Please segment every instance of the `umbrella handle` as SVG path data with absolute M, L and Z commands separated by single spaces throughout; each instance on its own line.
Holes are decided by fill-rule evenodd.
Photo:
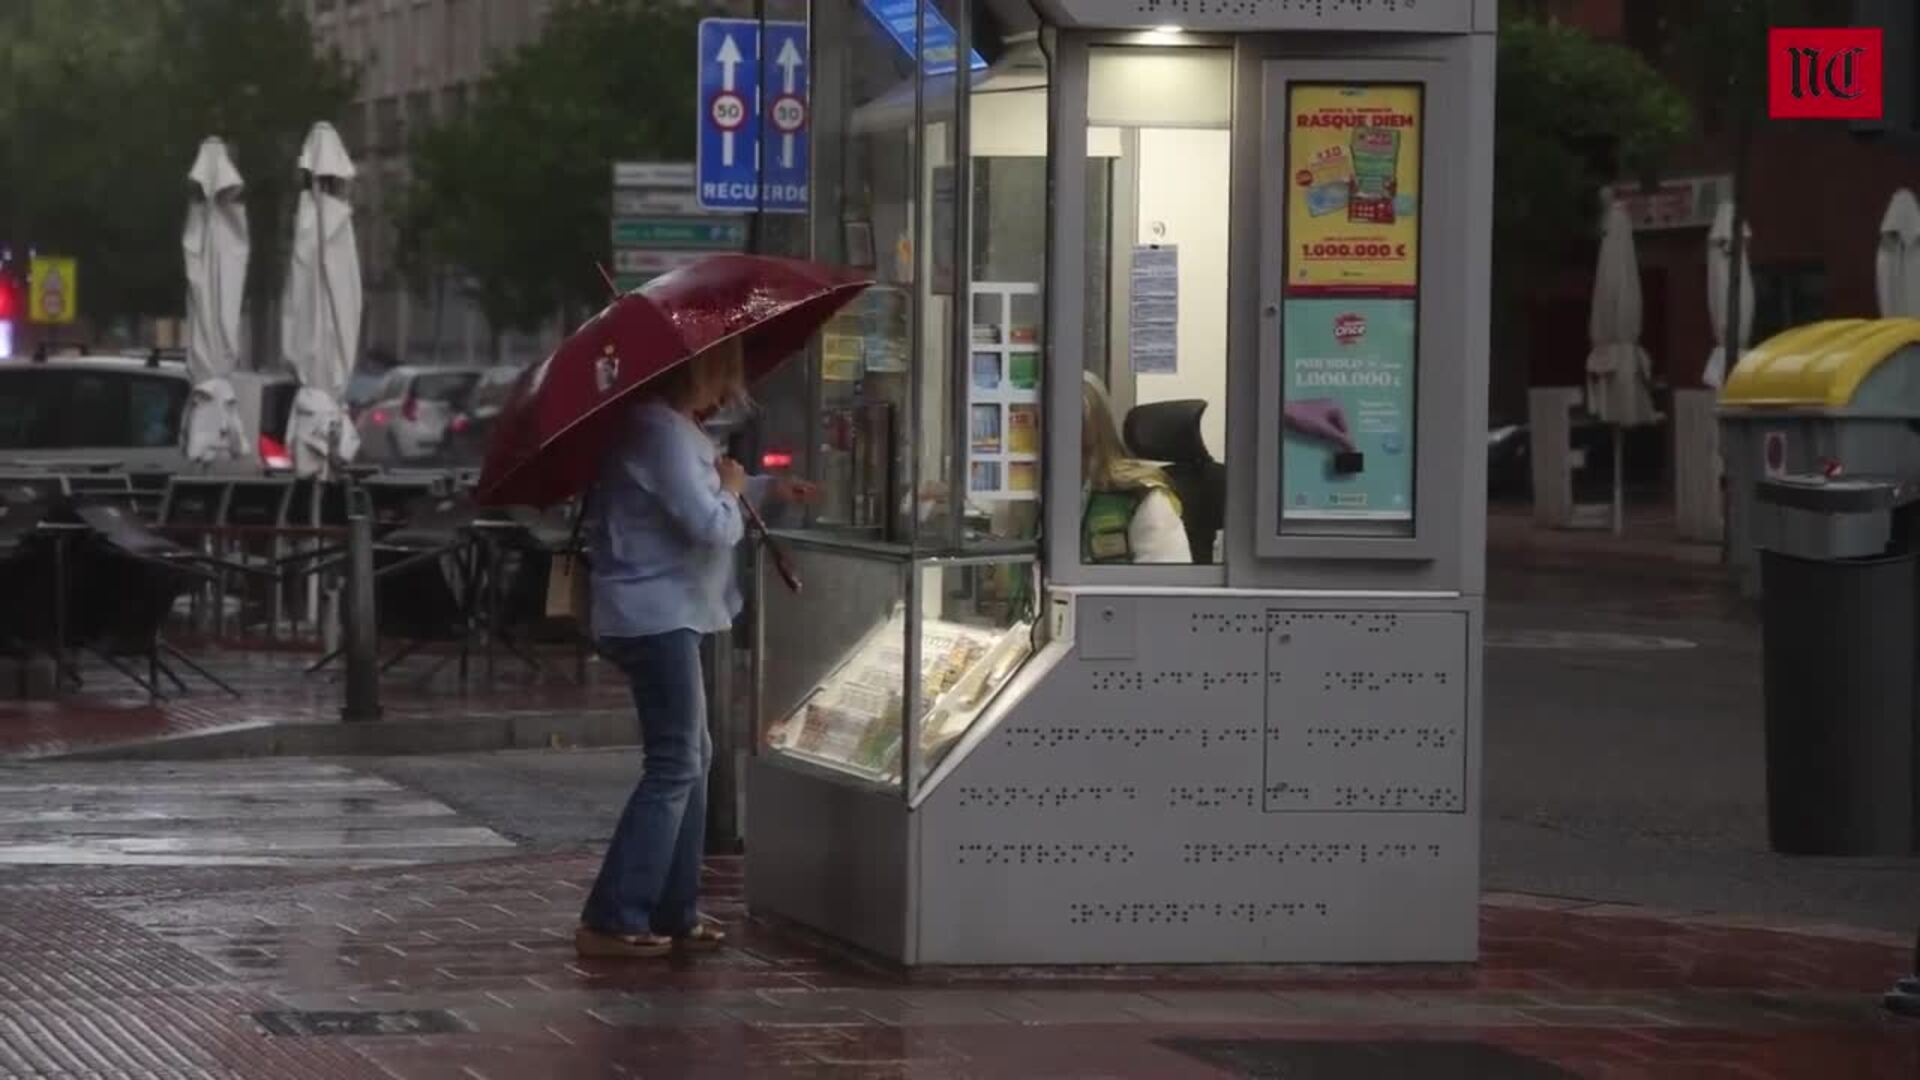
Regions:
M 803 584 L 792 564 L 786 549 L 774 539 L 759 515 L 742 495 L 738 501 L 748 525 L 760 543 L 764 545 L 773 560 L 776 571 L 791 592 L 798 594 L 802 592 Z

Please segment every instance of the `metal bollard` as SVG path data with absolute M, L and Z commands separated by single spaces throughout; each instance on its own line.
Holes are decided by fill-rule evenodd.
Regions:
M 355 483 L 347 489 L 348 516 L 348 544 L 347 579 L 343 593 L 342 629 L 345 669 L 345 701 L 341 711 L 342 721 L 358 723 L 380 719 L 378 641 L 375 595 L 373 517 L 369 494 Z

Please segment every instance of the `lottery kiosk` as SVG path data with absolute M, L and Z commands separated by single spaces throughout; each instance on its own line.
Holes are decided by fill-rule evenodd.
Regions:
M 869 269 L 878 285 L 826 328 L 808 359 L 792 444 L 826 496 L 803 527 L 781 531 L 805 591 L 786 590 L 764 558 L 758 571 L 746 818 L 749 905 L 905 965 L 1257 962 L 1465 962 L 1478 954 L 1486 358 L 1496 4 L 1491 0 L 896 0 L 816 0 L 809 6 L 811 201 L 806 228 L 814 258 Z M 1120 493 L 1118 527 L 1090 527 L 1089 505 Z

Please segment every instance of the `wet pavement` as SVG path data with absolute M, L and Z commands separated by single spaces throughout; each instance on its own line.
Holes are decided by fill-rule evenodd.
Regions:
M 841 953 L 797 931 L 748 918 L 737 860 L 709 860 L 709 908 L 734 934 L 726 952 L 691 960 L 584 962 L 572 955 L 570 930 L 596 860 L 577 852 L 460 859 L 402 868 L 307 865 L 15 870 L 0 878 L 0 1076 L 487 1078 L 563 1077 L 1152 1078 L 1609 1077 L 1910 1077 L 1920 1072 L 1920 1026 L 1881 1017 L 1875 997 L 1904 967 L 1904 950 L 1887 936 L 1775 927 L 1506 894 L 1490 896 L 1483 909 L 1483 962 L 1475 967 L 963 970 L 907 976 Z
M 251 761 L 243 764 L 87 765 L 48 770 L 0 764 L 0 876 L 17 867 L 272 867 L 351 868 L 409 865 L 433 859 L 475 858 L 498 853 L 514 845 L 491 829 L 462 820 L 446 805 L 385 780 L 334 765 L 296 761 Z
M 1497 568 L 1489 581 L 1483 959 L 1477 967 L 989 970 L 902 975 L 747 914 L 737 861 L 710 861 L 711 911 L 733 929 L 735 948 L 694 961 L 579 962 L 569 936 L 601 842 L 638 770 L 637 754 L 619 750 L 185 763 L 47 761 L 48 753 L 217 723 L 329 724 L 338 688 L 291 675 L 288 660 L 229 658 L 248 695 L 234 703 L 206 694 L 157 706 L 99 685 L 80 703 L 0 706 L 0 1077 L 601 1077 L 1197 1078 L 1920 1077 L 1920 1026 L 1882 1015 L 1877 996 L 1907 969 L 1920 898 L 1917 860 L 1785 859 L 1766 851 L 1757 634 L 1749 607 L 1695 567 Z M 507 679 L 388 692 L 397 717 L 626 710 L 622 688 Z
M 155 754 L 168 748 L 197 756 L 199 750 L 253 755 L 289 752 L 279 744 L 313 745 L 306 753 L 348 752 L 326 747 L 341 740 L 324 736 L 353 734 L 339 723 L 343 692 L 337 667 L 310 674 L 305 671 L 314 657 L 291 652 L 224 652 L 209 649 L 193 657 L 240 691 L 236 698 L 198 681 L 190 682 L 191 692 L 155 700 L 118 674 L 97 664 L 83 667 L 83 690 L 49 701 L 0 700 L 0 761 L 44 759 L 91 753 Z M 510 659 L 500 662 L 493 677 L 485 676 L 479 665 L 463 680 L 452 663 L 434 671 L 435 657 L 422 657 L 381 680 L 382 725 L 421 745 L 388 747 L 388 752 L 511 747 L 515 724 L 537 734 L 542 725 L 570 736 L 586 732 L 631 741 L 631 709 L 625 685 L 596 660 L 585 665 L 585 682 L 576 682 L 575 660 L 569 650 L 550 652 L 544 670 L 535 672 Z

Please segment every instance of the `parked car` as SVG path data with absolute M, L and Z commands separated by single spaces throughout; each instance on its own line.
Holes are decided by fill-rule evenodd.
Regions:
M 180 426 L 191 387 L 184 365 L 156 352 L 147 356 L 88 354 L 53 356 L 41 355 L 0 365 L 0 465 L 53 466 L 79 470 L 114 464 L 131 471 L 174 472 L 185 465 Z
M 450 423 L 444 456 L 448 463 L 456 465 L 478 465 L 482 460 L 496 420 L 525 368 L 519 365 L 499 365 L 487 368 L 475 383 Z
M 375 370 L 360 366 L 352 373 L 343 396 L 343 404 L 349 415 L 357 420 L 358 416 L 379 397 L 384 388 L 390 369 Z
M 236 372 L 228 378 L 234 388 L 242 421 L 247 431 L 252 433 L 263 468 L 270 472 L 290 471 L 293 465 L 287 442 L 286 434 L 299 384 L 295 375 L 281 372 Z
M 438 368 L 407 365 L 391 369 L 371 403 L 360 410 L 354 421 L 360 438 L 359 460 L 382 463 L 422 463 L 440 456 L 458 408 L 486 370 L 481 368 Z

